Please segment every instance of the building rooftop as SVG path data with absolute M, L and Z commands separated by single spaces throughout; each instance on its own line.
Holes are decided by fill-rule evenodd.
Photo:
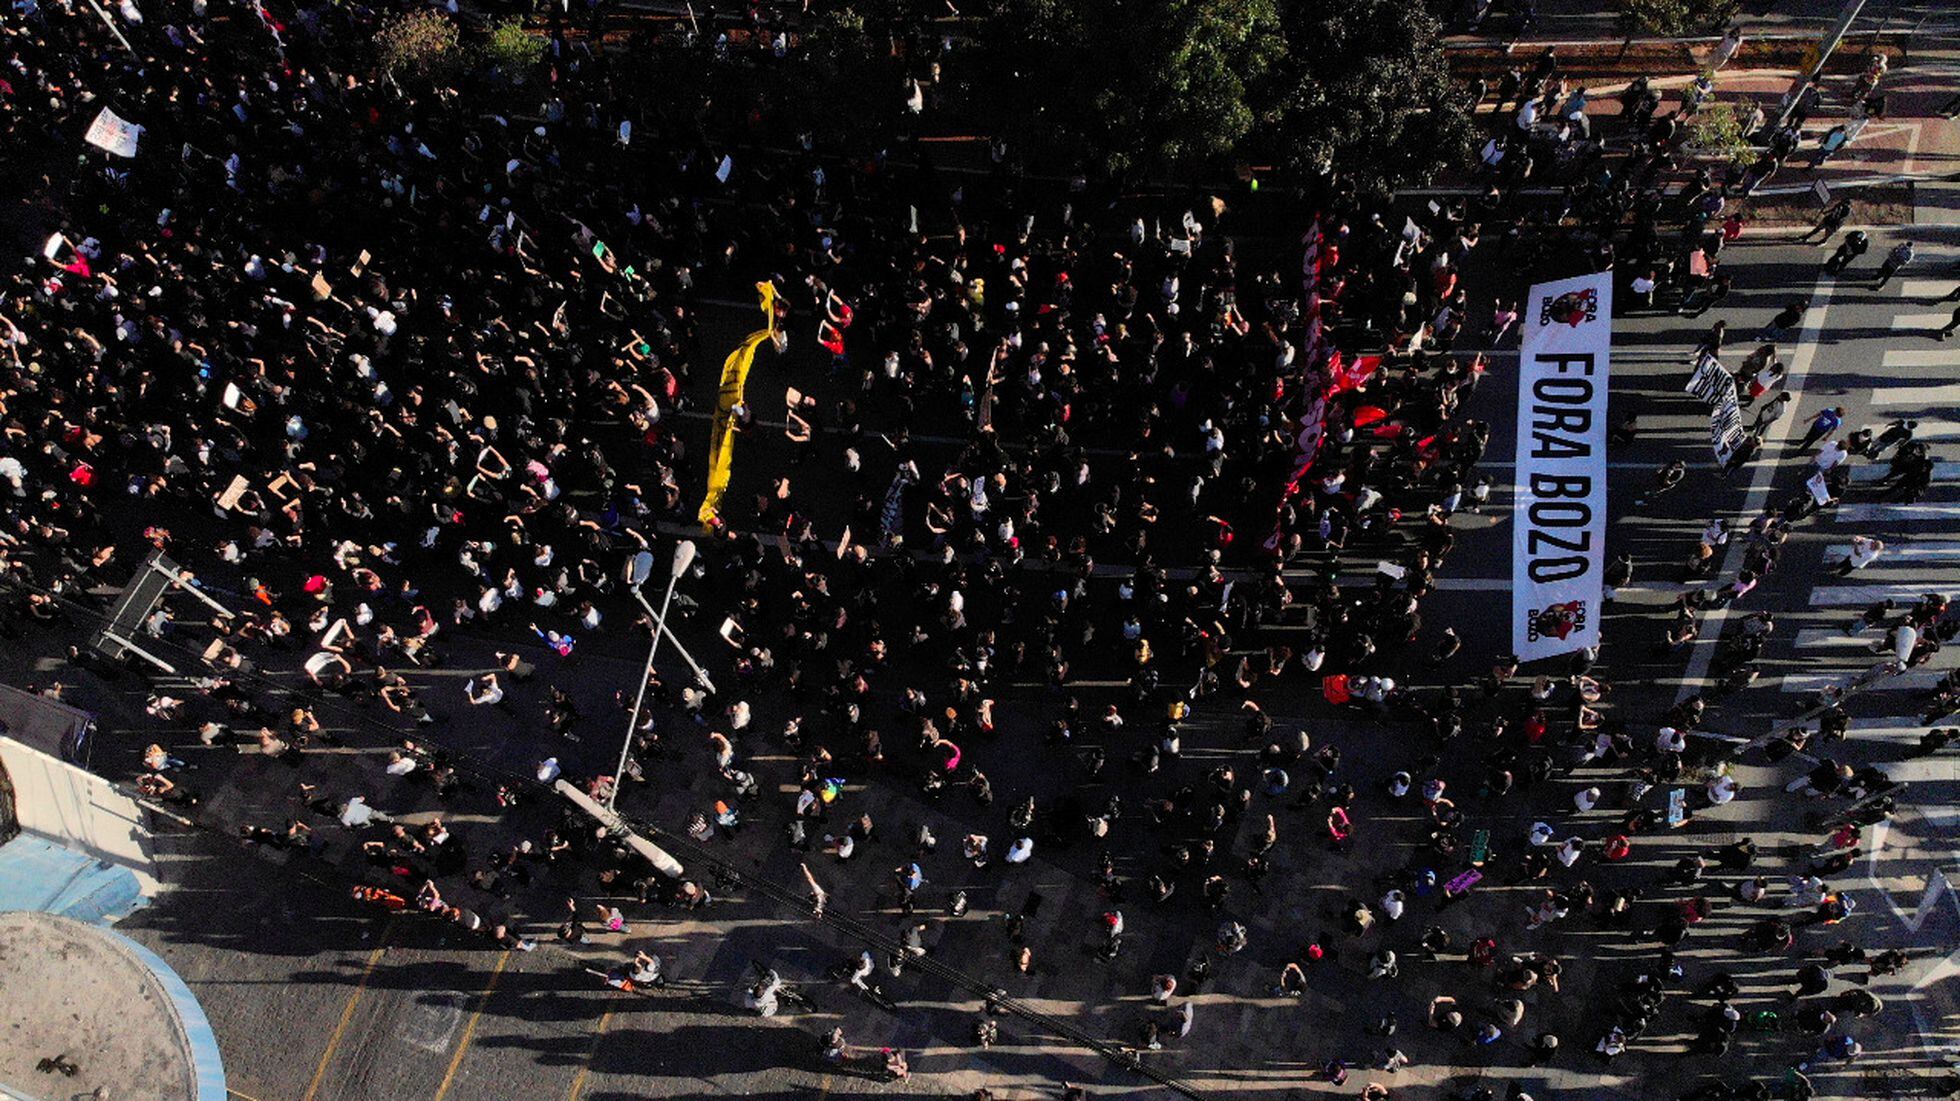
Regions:
M 99 1096 L 117 1101 L 209 1101 L 225 1094 L 209 1024 L 184 985 L 159 958 L 114 931 L 52 914 L 14 910 L 0 914 L 0 989 L 6 992 L 4 1013 L 0 1013 L 0 1095 L 42 1101 Z M 58 1058 L 74 1071 L 40 1070 L 41 1061 Z

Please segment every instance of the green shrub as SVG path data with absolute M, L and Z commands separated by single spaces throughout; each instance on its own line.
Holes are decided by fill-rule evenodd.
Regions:
M 1704 106 L 1686 122 L 1686 143 L 1693 151 L 1703 155 L 1719 157 L 1730 163 L 1744 164 L 1753 159 L 1753 150 L 1744 131 L 1742 117 L 1733 104 L 1711 103 Z
M 1674 37 L 1701 35 L 1718 32 L 1734 17 L 1740 5 L 1740 0 L 1619 0 L 1620 18 L 1625 32 Z
M 522 21 L 516 18 L 505 18 L 493 24 L 481 48 L 482 57 L 485 63 L 508 76 L 520 77 L 536 64 L 546 47 L 542 38 L 526 29 Z
M 459 37 L 456 25 L 442 12 L 430 9 L 400 14 L 386 22 L 374 37 L 376 64 L 382 75 L 398 80 L 411 77 L 437 78 L 454 66 L 459 56 Z

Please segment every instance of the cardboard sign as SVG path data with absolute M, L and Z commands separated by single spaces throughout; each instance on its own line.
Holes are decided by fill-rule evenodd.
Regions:
M 357 277 L 361 275 L 372 260 L 372 254 L 364 248 L 359 254 L 357 261 L 350 269 L 350 275 Z
M 316 272 L 312 277 L 310 284 L 311 291 L 315 301 L 324 301 L 331 297 L 333 290 L 332 285 L 326 280 L 322 274 Z
M 105 106 L 100 111 L 85 133 L 85 141 L 89 144 L 116 155 L 132 158 L 137 154 L 140 135 L 144 128 L 121 118 Z
M 249 487 L 249 480 L 241 475 L 235 475 L 228 486 L 217 498 L 216 503 L 221 510 L 229 511 L 237 507 L 242 497 Z
M 1668 797 L 1667 820 L 1668 827 L 1679 827 L 1687 821 L 1686 801 L 1688 792 L 1683 788 L 1671 789 Z

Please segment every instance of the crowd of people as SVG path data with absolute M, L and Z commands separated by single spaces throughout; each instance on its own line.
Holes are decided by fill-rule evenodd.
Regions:
M 1538 930 L 1567 921 L 1622 931 L 1658 955 L 1590 1000 L 1573 1046 L 1608 1060 L 1644 1040 L 1665 1008 L 1693 1002 L 1697 1051 L 1724 1052 L 1743 1029 L 1797 1029 L 1805 1058 L 1853 1059 L 1852 1019 L 1879 1011 L 1876 995 L 1832 985 L 1832 968 L 1902 964 L 1821 931 L 1851 910 L 1827 882 L 1887 810 L 1884 779 L 1821 760 L 1800 789 L 1830 808 L 1821 844 L 1787 886 L 1754 873 L 1747 840 L 1658 870 L 1640 859 L 1645 838 L 1737 797 L 1724 743 L 1696 738 L 1699 697 L 1650 724 L 1616 716 L 1594 650 L 1541 675 L 1466 654 L 1455 629 L 1421 614 L 1457 538 L 1453 517 L 1485 507 L 1488 428 L 1461 410 L 1492 361 L 1454 348 L 1514 339 L 1519 307 L 1507 290 L 1484 325 L 1459 280 L 1474 253 L 1514 249 L 1622 271 L 1636 300 L 1712 309 L 1729 287 L 1718 258 L 1741 224 L 1730 208 L 1775 167 L 1662 193 L 1680 143 L 1641 85 L 1623 121 L 1635 155 L 1607 159 L 1551 51 L 1495 89 L 1517 124 L 1484 150 L 1489 191 L 1405 222 L 1336 195 L 1311 216 L 1304 283 L 1300 244 L 1235 231 L 1237 195 L 1103 209 L 1005 167 L 951 175 L 902 150 L 866 157 L 800 133 L 784 146 L 745 108 L 645 86 L 634 50 L 579 33 L 554 33 L 533 69 L 450 83 L 378 78 L 362 52 L 384 10 L 143 0 L 104 23 L 53 2 L 1 27 L 0 134 L 45 156 L 21 163 L 48 246 L 7 272 L 0 314 L 5 635 L 95 623 L 100 598 L 154 548 L 187 566 L 235 615 L 172 599 L 144 628 L 198 675 L 149 694 L 139 789 L 196 814 L 202 784 L 185 747 L 238 744 L 285 764 L 304 813 L 242 826 L 248 842 L 325 855 L 349 837 L 367 906 L 427 912 L 503 948 L 618 946 L 669 908 L 700 912 L 738 880 L 666 877 L 538 789 L 562 777 L 632 813 L 657 769 L 709 796 L 671 829 L 677 844 L 792 849 L 810 917 L 836 893 L 890 898 L 902 917 L 889 953 L 847 956 L 834 980 L 869 997 L 923 956 L 979 889 L 938 890 L 934 878 L 995 883 L 1032 859 L 1084 859 L 1101 890 L 1095 953 L 1117 962 L 1132 928 L 1198 919 L 1215 931 L 1182 968 L 1153 976 L 1133 1044 L 1147 1054 L 1189 1033 L 1206 984 L 1298 997 L 1344 954 L 1388 984 L 1427 964 L 1442 986 L 1425 1023 L 1479 1046 L 1524 1039 L 1533 1062 L 1570 1058 L 1552 1026 L 1563 962 Z M 721 349 L 703 344 L 703 312 L 749 306 L 757 280 L 773 283 L 788 348 L 750 379 L 737 486 L 682 589 L 721 637 L 706 647 L 717 690 L 680 676 L 604 686 L 618 707 L 594 716 L 586 651 L 654 628 L 622 590 L 619 563 L 691 529 L 705 473 L 700 430 Z M 1408 865 L 1290 944 L 1256 942 L 1244 899 L 1311 884 L 1360 846 L 1411 846 Z M 1342 768 L 1342 735 L 1272 718 L 1262 700 L 1325 687 L 1330 706 L 1414 729 L 1391 775 Z M 1682 606 L 1670 643 L 1765 576 L 1798 508 L 1751 524 L 1746 569 Z M 660 28 L 661 47 L 765 66 L 786 40 L 758 11 L 735 34 Z M 452 748 L 473 709 L 516 714 L 532 764 L 519 776 Z M 1748 952 L 1690 975 L 1674 951 L 1714 911 L 1749 912 Z M 1743 1011 L 1734 971 L 1805 957 L 1797 1004 Z M 1530 905 L 1463 930 L 1448 913 L 1485 876 L 1531 885 Z M 1000 899 L 1000 973 L 1034 974 L 1033 900 Z M 380 776 L 324 778 L 317 749 L 391 730 Z M 1405 1066 L 1392 1015 L 1365 1022 L 1377 1053 L 1328 1065 L 1330 1079 L 1367 1063 L 1379 1098 Z M 1946 636 L 1945 606 L 1878 612 L 1910 664 Z M 78 134 L 108 105 L 144 126 L 135 159 L 82 148 Z M 649 942 L 594 972 L 618 991 L 649 992 L 666 980 Z M 1897 452 L 1899 493 L 1914 492 L 1911 434 L 1846 443 L 1822 430 L 1826 454 Z M 1536 210 L 1520 194 L 1548 158 L 1572 173 L 1563 210 Z M 515 845 L 466 839 L 465 808 L 533 828 Z M 906 1078 L 904 1051 L 859 1054 L 838 1029 L 822 1051 Z M 774 1017 L 789 986 L 766 966 L 741 1000 Z M 1558 827 L 1529 812 L 1565 777 L 1584 781 Z M 1774 626 L 1766 613 L 1741 620 L 1726 673 Z M 899 831 L 873 817 L 879 798 L 931 808 Z M 460 689 L 418 674 L 489 650 Z M 82 693 L 95 656 L 76 644 L 63 690 Z M 622 773 L 610 747 L 626 714 L 641 714 Z M 1187 758 L 1183 743 L 1224 731 L 1232 751 Z M 1696 558 L 1714 573 L 1729 533 L 1713 525 Z M 318 714 L 347 704 L 369 716 L 351 732 Z M 1742 389 L 1772 390 L 1772 345 Z M 1794 731 L 1751 752 L 1794 754 L 1807 736 Z M 1017 761 L 1036 756 L 1050 779 L 1036 792 Z M 972 1037 L 984 1049 L 1001 1034 L 990 1012 Z M 261 674 L 298 667 L 299 694 Z M 1532 819 L 1512 837 L 1478 823 Z

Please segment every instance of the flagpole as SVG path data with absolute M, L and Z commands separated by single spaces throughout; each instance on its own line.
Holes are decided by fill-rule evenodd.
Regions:
M 134 59 L 138 59 L 138 55 L 108 14 L 96 0 L 87 0 L 90 7 L 101 19 L 110 32 L 130 55 Z

